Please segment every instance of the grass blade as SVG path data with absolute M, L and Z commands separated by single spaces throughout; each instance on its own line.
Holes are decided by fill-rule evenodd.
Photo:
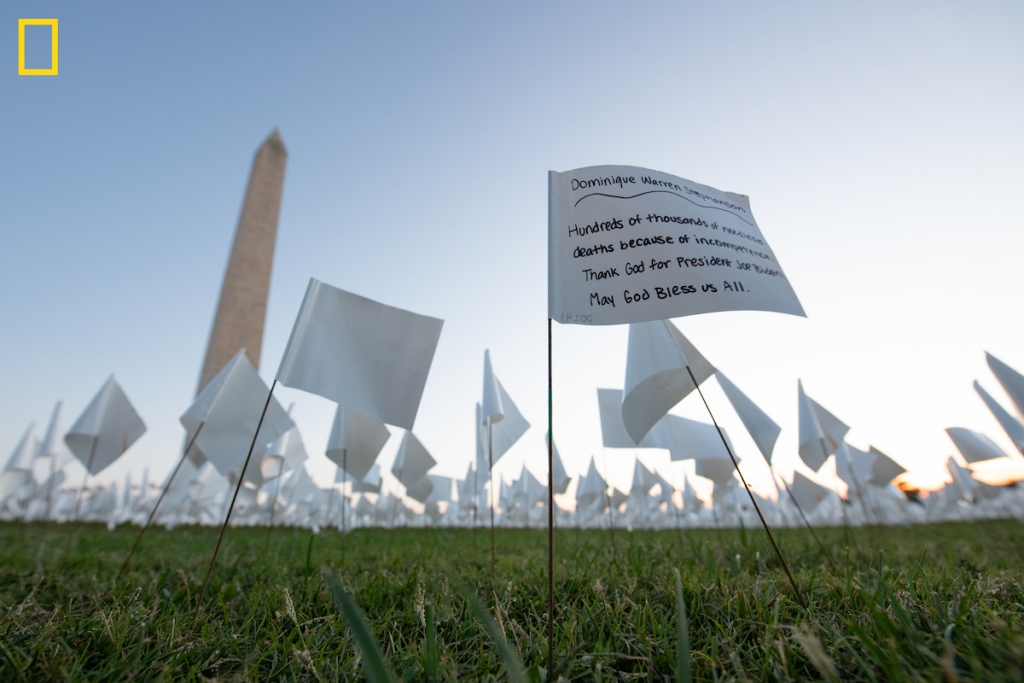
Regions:
M 452 575 L 452 581 L 461 591 L 469 603 L 473 613 L 497 648 L 503 662 L 508 678 L 515 683 L 528 683 L 528 679 L 520 657 L 509 645 L 499 627 L 479 599 L 467 585 L 459 577 Z
M 438 657 L 436 639 L 436 629 L 434 621 L 433 605 L 428 603 L 425 607 L 425 630 L 424 667 L 427 679 L 429 683 L 437 683 L 438 679 Z
M 680 571 L 676 568 L 674 574 L 677 609 L 676 675 L 676 683 L 692 683 L 692 665 L 687 613 L 682 586 Z
M 334 575 L 329 572 L 324 572 L 324 577 L 332 594 L 335 603 L 342 613 L 352 632 L 360 652 L 366 676 L 370 683 L 394 683 L 397 679 L 388 666 L 363 615 L 354 601 L 348 594 Z

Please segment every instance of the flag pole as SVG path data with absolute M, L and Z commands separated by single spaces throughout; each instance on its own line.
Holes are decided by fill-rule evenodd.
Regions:
M 825 548 L 811 525 L 801 507 L 793 495 L 788 485 L 785 484 L 785 480 L 783 480 L 783 484 L 786 491 L 801 517 L 805 525 L 810 532 L 822 553 L 825 553 Z M 775 470 L 774 465 L 769 462 L 769 466 L 773 474 L 773 479 L 777 492 L 779 491 L 778 484 L 775 482 L 774 475 L 778 475 L 781 480 L 782 476 Z
M 547 673 L 549 680 L 553 673 L 554 659 L 554 632 L 553 628 L 554 616 L 553 548 L 554 509 L 553 488 L 553 447 L 554 442 L 553 429 L 552 372 L 552 319 L 548 318 L 548 339 L 548 505 L 548 615 L 547 632 L 548 644 Z
M 491 536 L 491 575 L 493 583 L 495 572 L 495 511 L 493 467 L 493 454 L 492 423 L 490 415 L 487 419 L 488 445 L 489 473 L 489 497 Z
M 609 487 L 613 488 L 608 480 L 609 476 L 606 449 L 602 445 L 602 456 L 605 472 L 606 481 L 605 494 L 606 500 L 609 510 L 609 534 L 613 552 L 613 559 L 617 557 L 617 552 L 614 533 L 614 513 L 611 496 L 608 491 Z
M 222 527 L 219 536 L 197 603 L 190 627 L 190 635 L 193 630 L 204 600 L 209 581 L 238 495 L 244 479 L 245 472 L 248 466 L 263 422 L 273 396 L 273 392 L 276 387 L 277 379 L 275 378 L 269 392 L 249 450 L 240 473 L 236 487 Z
M 281 478 L 283 474 L 284 462 L 284 458 L 282 455 L 282 460 L 279 468 L 279 472 L 275 480 L 275 491 L 271 503 L 270 519 L 265 540 L 265 550 L 269 549 L 269 543 L 271 535 L 271 532 L 274 526 L 274 521 L 276 509 L 276 505 L 279 492 Z
M 345 558 L 345 552 L 347 544 L 346 531 L 346 515 L 347 499 L 345 493 L 345 479 L 348 475 L 347 468 L 347 446 L 343 450 L 343 467 L 342 496 L 342 564 L 344 564 Z
M 688 363 L 687 370 L 711 418 L 725 448 L 747 492 L 753 506 L 763 526 L 776 554 L 784 569 L 801 607 L 806 608 L 806 603 L 779 549 L 748 484 L 728 443 L 722 430 L 718 424 Z
M 74 525 L 69 530 L 65 550 L 65 559 L 70 552 L 75 530 L 77 530 L 79 509 L 85 486 L 89 477 L 99 439 L 98 435 L 94 436 L 84 476 L 77 495 L 75 509 L 71 521 Z
M 45 519 L 50 520 L 52 509 L 52 496 L 53 480 L 56 470 L 56 465 L 57 453 L 50 454 L 50 476 L 47 483 L 47 505 Z
M 83 492 L 88 479 L 89 475 L 94 459 L 96 449 L 98 444 L 99 437 L 98 435 L 93 437 L 93 441 L 90 452 L 89 458 L 86 466 L 86 470 L 76 499 L 76 504 L 71 522 L 78 522 L 78 517 L 79 509 Z
M 183 454 L 169 478 L 160 495 L 154 505 L 144 525 L 119 571 L 117 576 L 119 577 L 125 572 L 129 565 L 134 553 L 141 542 L 143 536 L 151 524 L 161 503 L 186 459 L 205 423 L 201 421 L 195 432 L 189 441 Z

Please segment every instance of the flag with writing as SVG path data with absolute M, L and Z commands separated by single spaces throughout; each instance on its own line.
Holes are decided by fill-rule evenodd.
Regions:
M 804 316 L 803 310 L 772 249 L 768 245 L 752 213 L 748 197 L 716 189 L 661 172 L 637 167 L 608 165 L 583 168 L 561 173 L 549 171 L 549 318 L 564 324 L 600 325 L 634 323 L 726 310 L 764 310 Z

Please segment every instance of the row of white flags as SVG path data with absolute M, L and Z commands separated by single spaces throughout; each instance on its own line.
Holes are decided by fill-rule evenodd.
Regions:
M 549 174 L 549 317 L 563 324 L 630 324 L 624 389 L 599 389 L 601 426 L 606 448 L 666 448 L 674 460 L 695 458 L 697 475 L 731 487 L 735 468 L 725 444 L 730 441 L 713 426 L 669 414 L 669 410 L 714 375 L 769 467 L 781 427 L 702 356 L 668 319 L 714 311 L 759 310 L 804 315 L 802 307 L 753 216 L 748 198 L 653 170 L 627 166 L 599 166 Z M 340 480 L 363 492 L 380 491 L 380 469 L 374 464 L 390 434 L 385 424 L 405 430 L 391 472 L 410 498 L 425 504 L 435 488 L 428 471 L 437 463 L 412 430 L 442 326 L 441 320 L 388 306 L 314 280 L 310 282 L 274 381 L 324 397 L 338 405 L 326 455 L 341 468 Z M 251 491 L 274 480 L 278 489 L 306 457 L 297 428 L 248 360 L 243 349 L 218 373 L 181 417 L 188 445 L 184 455 L 193 469 L 209 465 L 229 481 L 245 480 Z M 834 456 L 836 475 L 854 486 L 887 486 L 903 469 L 879 450 L 858 451 L 843 440 L 849 427 L 808 396 L 799 383 L 799 457 L 815 473 Z M 128 450 L 146 428 L 112 376 L 65 437 L 67 446 L 92 476 L 98 474 Z M 474 507 L 495 463 L 520 439 L 530 426 L 494 373 L 489 353 L 485 351 L 483 392 L 476 412 L 477 456 L 472 466 Z M 968 463 L 993 457 L 999 448 L 973 431 L 950 429 L 950 437 Z M 1018 447 L 1024 447 L 1024 426 L 978 386 L 979 393 Z M 798 474 L 789 491 L 794 504 L 809 490 L 808 504 L 821 497 L 814 482 Z M 578 488 L 590 497 L 600 477 L 592 461 Z M 7 471 L 18 471 L 30 448 L 22 443 Z M 569 483 L 559 459 L 555 479 L 562 492 Z M 1024 389 L 1015 385 L 1007 390 L 1019 411 Z M 1001 383 L 1011 370 L 990 359 Z M 524 491 L 536 488 L 529 479 L 520 478 Z M 242 475 L 251 449 L 256 458 Z M 641 473 L 640 482 L 654 481 Z
M 736 386 L 715 368 L 669 320 L 631 325 L 625 382 L 632 389 L 625 396 L 636 401 L 645 394 L 646 422 L 654 421 L 638 442 L 625 426 L 627 401 L 621 389 L 597 389 L 603 446 L 610 449 L 666 449 L 673 461 L 694 459 L 696 475 L 714 482 L 716 503 L 735 486 L 733 466 L 714 427 L 667 412 L 694 388 L 692 378 L 701 383 L 714 376 L 769 466 L 780 427 Z M 484 404 L 477 407 L 478 455 L 453 496 L 451 480 L 428 473 L 436 463 L 412 432 L 405 432 L 391 471 L 411 499 L 423 503 L 458 503 L 448 521 L 458 519 L 458 509 L 487 506 L 478 494 L 488 488 L 487 477 L 476 479 L 530 428 L 494 372 L 487 353 L 484 366 Z M 189 462 L 194 469 L 207 462 L 225 481 L 237 481 L 241 459 L 256 427 L 253 415 L 268 390 L 241 351 L 209 384 L 181 418 L 189 434 Z M 873 446 L 865 452 L 845 442 L 849 427 L 806 394 L 798 383 L 800 456 L 810 470 L 820 471 L 828 458 L 834 456 L 834 471 L 844 485 L 848 502 L 877 497 L 904 468 Z M 274 498 L 286 478 L 284 499 L 307 498 L 313 518 L 313 503 L 337 505 L 336 513 L 349 503 L 347 498 L 337 501 L 314 485 L 301 465 L 308 458 L 299 431 L 273 398 L 268 407 L 256 460 L 246 474 L 247 493 L 255 504 L 260 488 L 274 481 Z M 391 434 L 383 424 L 348 408 L 338 407 L 326 455 L 340 467 L 338 482 L 351 482 L 351 498 L 359 493 L 380 494 L 381 480 L 375 461 Z M 84 466 L 111 447 L 118 454 L 125 451 L 142 425 L 119 385 L 111 377 L 70 430 L 65 440 Z M 586 510 L 631 508 L 650 495 L 669 505 L 676 487 L 638 460 L 629 493 L 608 484 L 592 459 L 575 492 L 578 511 L 586 517 Z M 53 472 L 37 465 L 47 459 L 53 468 L 59 459 L 58 404 L 42 444 L 28 431 L 12 453 L 2 479 L 9 494 L 11 485 L 24 492 L 28 480 L 38 476 L 37 494 L 52 496 Z M 985 435 L 963 428 L 949 428 L 948 435 L 967 464 L 1009 457 Z M 520 498 L 542 506 L 546 487 L 525 468 L 511 486 L 502 481 L 494 504 L 503 514 L 510 509 L 508 489 L 520 491 Z M 811 512 L 837 488 L 822 485 L 797 472 L 788 486 L 793 503 Z M 951 458 L 946 466 L 962 499 L 993 499 L 992 488 L 974 479 L 969 471 Z M 1024 377 L 989 355 L 989 365 L 1011 399 L 1024 384 Z M 976 384 L 979 394 L 1011 437 L 1021 431 L 1021 423 Z M 565 494 L 571 482 L 556 451 L 555 464 L 556 493 Z M 688 480 L 679 488 L 684 506 L 702 508 Z M 236 389 L 248 385 L 256 398 L 240 416 L 231 413 L 246 397 Z M 687 362 L 697 369 L 691 378 Z M 502 424 L 510 431 L 495 431 Z M 676 394 L 665 391 L 675 385 Z

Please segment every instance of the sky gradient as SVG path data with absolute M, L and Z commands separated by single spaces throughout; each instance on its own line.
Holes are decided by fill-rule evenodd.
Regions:
M 113 371 L 150 430 L 102 479 L 122 479 L 127 471 L 169 472 L 182 444 L 179 417 L 193 396 L 252 157 L 270 130 L 279 129 L 289 154 L 260 372 L 270 383 L 310 276 L 379 301 L 446 320 L 414 430 L 448 474 L 462 474 L 473 454 L 473 404 L 480 398 L 484 349 L 490 348 L 496 374 L 534 427 L 499 465 L 508 478 L 526 461 L 538 476 L 545 472 L 547 171 L 601 164 L 642 165 L 750 197 L 754 214 L 808 314 L 807 319 L 763 313 L 716 313 L 675 320 L 697 347 L 784 428 L 774 458 L 787 477 L 796 464 L 797 378 L 811 396 L 853 427 L 847 440 L 864 449 L 871 443 L 926 479 L 938 477 L 953 447 L 942 429 L 960 425 L 987 433 L 1008 452 L 1013 448 L 970 386 L 976 378 L 1008 406 L 984 362 L 985 350 L 1024 372 L 1022 301 L 1024 110 L 1024 8 L 1015 3 L 701 4 L 661 3 L 309 3 L 296 10 L 274 3 L 4 3 L 0 8 L 0 332 L 0 458 L 6 456 L 31 420 L 42 430 L 55 400 L 64 399 L 66 429 Z M 614 483 L 627 487 L 634 457 L 628 450 L 602 453 L 595 387 L 622 387 L 627 329 L 555 326 L 555 437 L 571 474 L 607 457 Z M 17 76 L 17 18 L 54 16 L 60 20 L 60 76 Z M 323 399 L 285 389 L 278 398 L 295 412 L 321 484 L 330 474 L 323 456 L 334 407 Z M 707 395 L 760 490 L 770 491 L 765 465 L 716 386 Z M 699 398 L 690 397 L 673 412 L 706 421 Z M 670 473 L 667 455 L 644 454 L 644 460 Z M 394 438 L 381 459 L 387 466 L 398 443 Z

